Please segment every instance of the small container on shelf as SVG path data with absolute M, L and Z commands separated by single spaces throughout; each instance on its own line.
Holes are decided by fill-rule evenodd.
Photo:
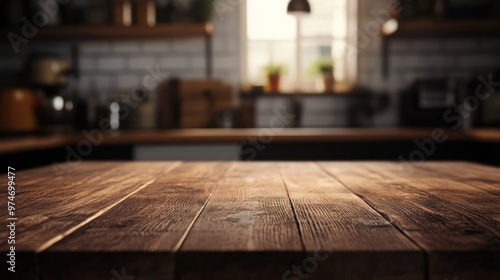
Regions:
M 114 24 L 117 26 L 122 26 L 127 27 L 132 25 L 132 5 L 131 0 L 114 0 L 113 3 L 113 12 Z
M 156 24 L 156 10 L 155 1 L 153 0 L 136 0 L 136 14 L 137 24 L 140 26 L 155 26 Z

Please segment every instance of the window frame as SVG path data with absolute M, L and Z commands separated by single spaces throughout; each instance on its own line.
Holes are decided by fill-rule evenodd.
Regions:
M 357 36 L 359 11 L 358 10 L 358 0 L 347 0 L 347 33 L 345 39 L 346 46 L 345 55 L 345 63 L 346 67 L 344 75 L 345 75 L 345 79 L 341 82 L 336 83 L 336 91 L 341 92 L 351 89 L 357 81 L 358 73 L 358 51 L 354 52 L 351 50 L 357 46 Z M 246 85 L 250 84 L 248 73 L 248 63 L 249 55 L 248 47 L 247 4 L 247 0 L 244 0 L 239 6 L 240 20 L 239 24 L 240 44 L 240 80 Z M 332 36 L 301 36 L 300 41 L 304 42 L 305 40 L 314 39 L 339 39 Z

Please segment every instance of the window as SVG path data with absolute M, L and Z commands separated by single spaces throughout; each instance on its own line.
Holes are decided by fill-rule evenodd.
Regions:
M 349 38 L 355 37 L 347 31 L 353 28 L 348 26 L 355 14 L 352 6 L 355 1 L 341 0 L 309 0 L 312 10 L 311 14 L 301 16 L 300 18 L 287 14 L 287 6 L 290 0 L 248 0 L 246 7 L 246 25 L 247 33 L 246 78 L 249 83 L 256 84 L 264 84 L 266 78 L 262 68 L 269 64 L 282 64 L 285 68 L 285 73 L 282 78 L 282 91 L 289 91 L 301 90 L 310 91 L 318 91 L 318 78 L 311 75 L 311 68 L 315 61 L 326 58 L 333 58 L 335 66 L 335 79 L 340 87 L 349 85 L 353 81 L 352 68 L 356 66 L 355 59 L 346 57 L 346 48 Z M 297 46 L 302 50 L 297 54 Z M 300 20 L 300 25 L 296 23 Z

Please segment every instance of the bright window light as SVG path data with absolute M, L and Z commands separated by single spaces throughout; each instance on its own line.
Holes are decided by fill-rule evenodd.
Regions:
M 253 84 L 264 84 L 266 78 L 262 70 L 267 64 L 283 64 L 286 70 L 282 78 L 282 90 L 287 91 L 295 91 L 297 86 L 296 81 L 301 80 L 300 88 L 304 90 L 316 91 L 318 79 L 311 74 L 311 68 L 315 61 L 329 57 L 333 59 L 335 64 L 335 77 L 338 83 L 346 82 L 347 75 L 346 48 L 348 33 L 348 0 L 309 0 L 312 10 L 311 14 L 302 16 L 300 43 L 301 49 L 301 69 L 297 69 L 297 28 L 296 17 L 286 13 L 289 0 L 247 0 L 247 81 Z

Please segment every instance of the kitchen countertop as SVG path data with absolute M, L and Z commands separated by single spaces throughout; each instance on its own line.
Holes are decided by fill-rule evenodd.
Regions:
M 294 279 L 298 274 L 316 279 L 500 279 L 500 169 L 466 162 L 415 163 L 413 173 L 401 174 L 402 164 L 388 162 L 142 162 L 84 162 L 75 167 L 65 166 L 69 171 L 62 180 L 55 179 L 52 166 L 16 172 L 16 239 L 17 279 L 110 279 L 117 275 L 128 275 L 137 279 Z M 2 256 L 7 253 L 7 242 L 0 244 Z M 0 195 L 7 199 L 7 188 L 0 188 Z M 0 219 L 7 222 L 7 211 L 1 211 Z M 0 185 L 7 186 L 7 175 L 0 179 Z M 0 240 L 7 240 L 7 231 L 1 231 Z M 1 279 L 12 275 L 4 268 Z
M 96 139 L 100 145 L 130 145 L 153 144 L 184 143 L 239 143 L 262 137 L 269 140 L 271 136 L 274 143 L 287 142 L 291 143 L 310 142 L 361 141 L 385 141 L 422 139 L 431 137 L 433 129 L 427 128 L 347 128 L 313 129 L 300 128 L 296 129 L 282 129 L 262 128 L 260 129 L 193 129 L 154 131 L 127 132 L 103 134 L 103 133 L 86 135 L 82 133 L 59 135 L 22 137 L 0 140 L 0 154 L 61 147 L 68 145 L 73 145 L 83 140 Z M 444 131 L 450 140 L 465 140 L 485 142 L 500 142 L 500 129 L 474 129 L 469 131 Z M 101 135 L 102 139 L 97 135 Z

